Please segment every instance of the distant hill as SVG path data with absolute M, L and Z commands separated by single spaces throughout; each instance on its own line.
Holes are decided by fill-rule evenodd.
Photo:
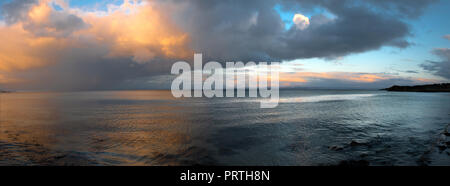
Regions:
M 399 86 L 395 85 L 389 88 L 383 89 L 382 90 L 390 91 L 409 92 L 450 92 L 450 83 L 445 83 L 441 84 L 424 85 L 412 86 Z
M 11 93 L 12 91 L 1 90 L 0 88 L 0 93 Z

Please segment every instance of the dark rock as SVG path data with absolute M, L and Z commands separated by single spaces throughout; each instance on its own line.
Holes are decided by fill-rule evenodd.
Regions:
M 339 151 L 343 150 L 343 147 L 339 146 L 330 146 L 329 148 L 330 150 Z
M 365 145 L 365 143 L 363 143 L 352 140 L 349 145 L 353 147 L 356 146 Z
M 447 149 L 448 148 L 444 145 L 438 145 L 439 150 L 443 151 Z
M 391 91 L 410 92 L 450 92 L 450 83 L 445 83 L 441 84 L 424 85 L 412 86 L 399 86 L 395 85 L 389 88 L 383 89 L 381 90 Z
M 66 155 L 58 155 L 53 158 L 58 160 L 66 157 Z
M 446 130 L 443 134 L 446 136 L 450 136 L 450 133 L 447 131 Z
M 443 133 L 445 136 L 450 136 L 449 127 L 450 129 L 450 125 L 449 123 Z M 450 114 L 449 113 L 449 115 L 450 115 Z

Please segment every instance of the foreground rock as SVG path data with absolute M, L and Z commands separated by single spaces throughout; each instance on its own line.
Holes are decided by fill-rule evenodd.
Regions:
M 409 92 L 450 92 L 450 83 L 445 83 L 441 84 L 424 85 L 412 86 L 399 86 L 395 85 L 389 88 L 383 89 L 382 90 L 392 91 Z

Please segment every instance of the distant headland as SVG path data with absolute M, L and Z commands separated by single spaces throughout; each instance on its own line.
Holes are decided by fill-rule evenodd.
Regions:
M 384 90 L 389 91 L 408 92 L 450 92 L 450 83 L 444 83 L 442 84 L 423 85 L 411 86 L 399 86 L 395 85 L 389 88 L 383 89 L 380 90 Z
M 0 88 L 0 93 L 11 93 L 12 91 L 1 90 Z

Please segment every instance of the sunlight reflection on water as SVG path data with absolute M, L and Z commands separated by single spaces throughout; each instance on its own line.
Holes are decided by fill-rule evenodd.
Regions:
M 398 165 L 417 165 L 425 158 L 427 164 L 450 164 L 447 151 L 431 153 L 428 157 L 423 155 L 432 147 L 438 135 L 450 121 L 449 94 L 397 93 L 389 93 L 377 91 L 307 91 L 281 91 L 281 104 L 276 109 L 259 109 L 259 103 L 236 98 L 218 98 L 214 99 L 198 98 L 174 99 L 169 91 L 116 91 L 49 93 L 22 93 L 0 94 L 0 165 L 194 165 L 198 164 L 215 165 L 333 165 L 343 161 L 363 159 L 373 165 L 393 164 Z

